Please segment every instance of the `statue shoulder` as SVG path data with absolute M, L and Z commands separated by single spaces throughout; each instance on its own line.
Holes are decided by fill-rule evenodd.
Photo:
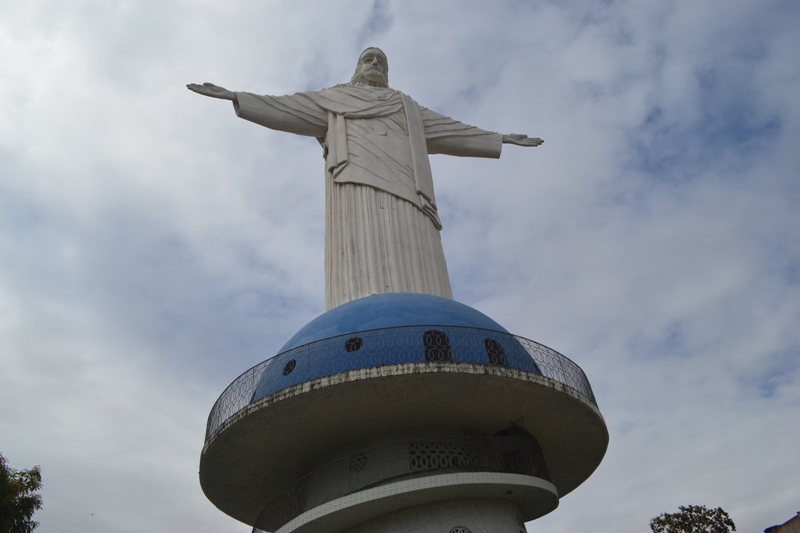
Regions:
M 402 95 L 403 93 L 394 89 L 379 87 L 373 87 L 365 85 L 355 85 L 351 83 L 342 83 L 319 91 L 319 93 L 356 95 L 357 94 L 367 94 L 388 96 L 389 95 Z

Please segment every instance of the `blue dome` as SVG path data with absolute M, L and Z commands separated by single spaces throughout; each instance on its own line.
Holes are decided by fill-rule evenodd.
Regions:
M 408 363 L 445 362 L 503 366 L 541 375 L 541 371 L 530 353 L 518 339 L 489 317 L 466 305 L 444 298 L 416 293 L 389 293 L 362 298 L 336 307 L 313 320 L 294 335 L 279 351 L 277 355 L 251 370 L 261 374 L 250 400 L 256 401 L 272 393 L 300 383 L 353 370 Z
M 356 332 L 393 327 L 428 325 L 469 327 L 508 333 L 506 329 L 484 314 L 466 305 L 449 299 L 425 294 L 409 293 L 388 293 L 371 296 L 348 302 L 328 311 L 315 319 L 302 328 L 280 349 L 279 353 L 314 341 Z

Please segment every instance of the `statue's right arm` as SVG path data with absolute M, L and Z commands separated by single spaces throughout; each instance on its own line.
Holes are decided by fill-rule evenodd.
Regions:
M 232 101 L 236 114 L 241 118 L 271 129 L 320 138 L 325 137 L 327 129 L 327 112 L 317 105 L 306 96 L 301 95 L 273 96 L 260 96 L 245 92 L 234 92 L 208 82 L 201 85 L 197 84 L 188 84 L 187 88 L 194 92 L 209 97 L 223 99 Z
M 301 94 L 278 96 L 260 95 L 244 92 L 236 92 L 237 99 L 233 104 L 237 116 L 241 118 L 271 129 L 317 138 L 326 136 L 328 120 L 328 113 L 310 99 L 307 95 Z
M 229 100 L 235 102 L 237 101 L 236 93 L 219 86 L 206 82 L 201 85 L 199 84 L 187 84 L 188 89 L 202 95 L 214 98 Z

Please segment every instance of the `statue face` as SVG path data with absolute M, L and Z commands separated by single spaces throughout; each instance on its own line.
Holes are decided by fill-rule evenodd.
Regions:
M 364 79 L 370 82 L 377 83 L 386 84 L 388 80 L 388 63 L 384 54 L 379 49 L 368 49 L 360 55 L 359 64 L 361 69 L 361 73 Z

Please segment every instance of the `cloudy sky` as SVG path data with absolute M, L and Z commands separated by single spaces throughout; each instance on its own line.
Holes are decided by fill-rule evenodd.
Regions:
M 800 208 L 800 4 L 793 0 L 559 1 L 188 1 L 29 0 L 4 4 L 0 25 L 0 450 L 15 468 L 42 465 L 44 508 L 36 514 L 42 532 L 249 532 L 214 507 L 203 495 L 196 475 L 207 415 L 217 397 L 238 374 L 271 355 L 299 328 L 323 311 L 323 165 L 316 140 L 266 130 L 236 118 L 229 103 L 188 92 L 185 83 L 211 81 L 234 90 L 280 95 L 347 82 L 362 48 L 377 44 L 389 55 L 391 84 L 429 108 L 486 129 L 540 136 L 547 142 L 536 150 L 507 146 L 500 161 L 432 157 L 443 228 L 442 235 L 456 299 L 488 314 L 513 332 L 550 346 L 581 364 L 593 386 L 610 431 L 609 451 L 596 473 L 547 517 L 527 525 L 530 532 L 647 532 L 649 518 L 689 503 L 724 507 L 744 533 L 784 522 L 800 510 Z

